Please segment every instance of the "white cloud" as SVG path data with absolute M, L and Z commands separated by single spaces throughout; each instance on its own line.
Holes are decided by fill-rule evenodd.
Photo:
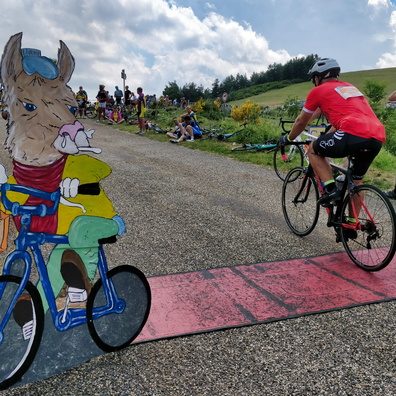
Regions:
M 326 13 L 321 13 L 321 6 L 317 0 L 286 1 L 238 0 L 210 0 L 206 3 L 196 0 L 114 0 L 110 2 L 103 0 L 37 0 L 30 2 L 19 0 L 2 0 L 2 31 L 0 46 L 13 34 L 23 30 L 23 46 L 41 49 L 44 55 L 55 58 L 58 50 L 60 39 L 67 44 L 76 60 L 76 68 L 70 85 L 75 89 L 81 84 L 87 89 L 91 97 L 96 94 L 99 83 L 104 83 L 111 93 L 115 85 L 123 85 L 119 74 L 124 68 L 128 77 L 127 83 L 134 91 L 140 84 L 147 93 L 161 94 L 168 82 L 176 81 L 180 86 L 191 81 L 209 88 L 216 78 L 222 80 L 231 74 L 241 73 L 250 76 L 252 72 L 265 71 L 270 63 L 284 63 L 298 54 L 316 54 L 338 58 L 343 66 L 343 70 L 358 70 L 370 68 L 393 64 L 396 34 L 395 25 L 391 18 L 396 7 L 388 0 L 369 0 L 362 2 L 355 0 L 336 0 L 326 3 Z M 340 22 L 340 15 L 348 15 L 346 27 Z M 389 26 L 383 21 L 392 21 Z
M 121 85 L 120 76 L 121 69 L 125 69 L 128 77 L 127 84 L 133 89 L 142 84 L 146 92 L 160 94 L 167 83 L 176 80 L 180 86 L 193 81 L 206 87 L 210 87 L 215 78 L 223 79 L 230 74 L 245 73 L 249 75 L 254 71 L 265 70 L 270 63 L 288 61 L 291 57 L 286 50 L 271 50 L 266 39 L 252 30 L 249 26 L 245 27 L 237 22 L 212 12 L 202 20 L 198 19 L 191 8 L 177 6 L 176 2 L 167 2 L 163 0 L 142 0 L 135 2 L 124 0 L 115 0 L 111 2 L 84 0 L 70 0 L 66 2 L 45 0 L 38 0 L 31 4 L 28 14 L 22 11 L 25 4 L 16 0 L 6 0 L 3 16 L 3 21 L 15 20 L 6 16 L 20 15 L 21 22 L 19 27 L 9 21 L 7 28 L 2 27 L 2 36 L 5 41 L 6 36 L 20 31 L 24 31 L 23 46 L 31 46 L 41 49 L 46 56 L 56 57 L 59 38 L 68 45 L 76 59 L 76 69 L 71 82 L 74 88 L 81 84 L 94 94 L 99 83 L 104 83 L 111 93 L 114 85 Z M 213 4 L 207 2 L 207 8 L 216 9 Z
M 389 21 L 389 25 L 391 29 L 391 36 L 389 37 L 393 42 L 393 53 L 389 52 L 384 53 L 380 58 L 376 64 L 377 67 L 380 68 L 396 67 L 396 11 L 393 11 L 390 16 Z

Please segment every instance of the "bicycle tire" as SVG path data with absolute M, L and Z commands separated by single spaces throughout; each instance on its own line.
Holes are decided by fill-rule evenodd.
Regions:
M 281 149 L 280 145 L 278 145 L 274 152 L 273 162 L 275 171 L 278 177 L 284 182 L 286 176 L 289 172 L 291 170 L 296 167 L 303 166 L 304 157 L 303 152 L 300 146 L 294 145 L 290 145 L 285 147 L 285 154 L 289 160 L 286 162 L 282 156 Z
M 89 119 L 93 119 L 95 118 L 97 114 L 96 110 L 92 107 L 87 107 L 86 110 L 86 115 Z
M 282 209 L 287 224 L 294 234 L 301 236 L 305 236 L 311 233 L 315 227 L 317 223 L 319 215 L 319 205 L 316 203 L 319 198 L 319 191 L 315 180 L 312 175 L 307 175 L 306 170 L 302 167 L 297 167 L 290 171 L 287 175 L 284 181 L 282 191 Z
M 386 267 L 391 261 L 394 256 L 396 249 L 396 217 L 394 208 L 390 201 L 377 187 L 370 185 L 362 185 L 355 188 L 354 195 L 364 196 L 362 208 L 358 216 L 359 222 L 362 226 L 362 229 L 356 230 L 356 238 L 352 237 L 348 237 L 348 232 L 346 228 L 341 228 L 340 231 L 341 240 L 348 255 L 357 266 L 367 271 L 377 271 Z M 342 218 L 346 219 L 349 215 L 348 209 L 351 195 L 347 195 L 342 205 Z
M 98 280 L 93 287 L 87 301 L 87 323 L 91 336 L 100 349 L 106 352 L 110 352 L 122 349 L 129 345 L 139 335 L 147 320 L 151 305 L 151 293 L 149 284 L 144 274 L 133 266 L 123 265 L 114 268 L 107 273 L 107 277 L 111 282 L 118 297 L 122 299 L 116 308 L 119 312 L 113 312 L 102 316 L 98 318 L 94 317 L 94 311 L 104 306 L 108 303 L 103 286 L 102 278 Z
M 0 390 L 6 389 L 18 382 L 29 368 L 33 361 L 40 345 L 44 327 L 44 312 L 41 298 L 36 288 L 32 283 L 28 281 L 22 293 L 30 295 L 30 300 L 32 304 L 33 324 L 31 336 L 28 340 L 24 340 L 21 328 L 16 322 L 12 315 L 9 319 L 3 333 L 3 338 L 0 342 L 0 356 L 2 356 L 0 367 Z M 13 275 L 4 275 L 0 277 L 0 286 L 3 291 L 0 302 L 0 321 L 2 321 L 6 311 L 10 305 L 17 289 L 21 282 L 21 278 Z

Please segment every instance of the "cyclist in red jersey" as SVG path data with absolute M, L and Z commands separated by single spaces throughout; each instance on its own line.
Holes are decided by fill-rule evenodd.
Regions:
M 362 184 L 363 177 L 385 141 L 385 129 L 373 111 L 362 93 L 354 85 L 337 80 L 341 69 L 335 59 L 325 58 L 317 61 L 308 73 L 315 87 L 309 93 L 302 111 L 295 121 L 289 135 L 281 137 L 280 144 L 287 144 L 303 132 L 315 113 L 321 111 L 334 128 L 328 133 L 321 136 L 311 144 L 308 150 L 309 159 L 313 168 L 325 185 L 325 192 L 318 202 L 325 207 L 340 200 L 341 192 L 336 187 L 331 168 L 325 157 L 342 158 L 350 155 L 353 162 L 352 176 L 356 185 Z

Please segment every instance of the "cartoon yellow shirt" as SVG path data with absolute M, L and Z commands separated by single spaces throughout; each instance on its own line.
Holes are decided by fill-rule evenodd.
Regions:
M 91 195 L 79 194 L 74 198 L 69 198 L 66 200 L 74 204 L 82 205 L 85 210 L 85 214 L 81 207 L 76 207 L 60 204 L 58 210 L 56 234 L 62 235 L 67 233 L 73 220 L 77 217 L 81 215 L 95 216 L 110 219 L 116 215 L 114 208 L 111 202 L 100 185 L 98 185 L 98 195 Z M 69 155 L 66 160 L 62 174 L 62 180 L 68 177 L 72 179 L 76 178 L 80 181 L 79 186 L 98 183 L 112 173 L 109 165 L 95 158 L 85 155 L 77 155 L 75 156 Z M 23 204 L 27 201 L 28 196 L 20 193 L 9 192 L 8 196 L 11 201 Z M 13 184 L 17 183 L 14 176 L 9 176 L 8 183 Z M 48 175 L 49 179 L 52 176 Z

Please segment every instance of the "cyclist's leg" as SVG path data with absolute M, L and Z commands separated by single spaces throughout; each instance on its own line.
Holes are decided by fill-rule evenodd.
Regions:
M 314 170 L 324 183 L 324 193 L 318 201 L 319 205 L 326 206 L 336 203 L 341 199 L 341 191 L 336 186 L 331 167 L 326 158 L 342 158 L 351 153 L 348 150 L 348 137 L 352 136 L 342 131 L 335 131 L 321 136 L 310 146 L 308 154 Z
M 79 216 L 73 222 L 70 227 L 69 234 L 69 244 L 61 244 L 54 247 L 49 258 L 47 265 L 47 270 L 54 296 L 57 297 L 63 286 L 65 281 L 61 275 L 62 256 L 66 250 L 74 250 L 79 256 L 84 264 L 88 278 L 92 281 L 96 273 L 98 258 L 98 254 L 99 240 L 117 235 L 119 231 L 119 227 L 115 220 L 92 216 Z M 43 300 L 44 312 L 48 310 L 48 305 L 41 282 L 36 286 Z
M 363 182 L 363 178 L 377 154 L 378 154 L 382 146 L 381 142 L 375 139 L 368 139 L 348 134 L 346 134 L 345 154 L 350 156 L 353 165 L 352 170 L 352 178 L 356 186 L 360 186 Z M 362 201 L 364 200 L 363 191 L 359 195 L 361 196 L 354 195 L 352 201 L 354 202 L 349 205 L 349 221 L 356 221 L 361 209 Z

